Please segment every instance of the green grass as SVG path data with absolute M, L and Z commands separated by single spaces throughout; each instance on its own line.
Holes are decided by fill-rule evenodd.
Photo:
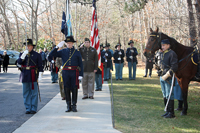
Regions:
M 154 133 L 154 132 L 158 133 L 167 132 L 178 132 L 176 133 L 183 132 L 200 132 L 200 84 L 196 82 L 191 83 L 189 88 L 188 101 L 188 116 L 181 116 L 179 111 L 175 111 L 176 118 L 170 119 L 162 118 L 161 115 L 165 113 L 164 111 L 164 107 L 162 94 L 158 76 L 157 77 L 156 71 L 153 71 L 152 78 L 143 78 L 144 73 L 144 69 L 138 68 L 137 71 L 137 75 L 136 80 L 128 81 L 128 71 L 127 67 L 124 67 L 123 72 L 123 81 L 115 81 L 115 71 L 112 72 L 113 83 L 114 105 L 115 128 L 120 131 L 124 133 L 143 133 L 150 132 Z M 175 108 L 177 108 L 178 103 L 175 99 Z M 110 82 L 109 80 L 109 85 L 111 85 Z

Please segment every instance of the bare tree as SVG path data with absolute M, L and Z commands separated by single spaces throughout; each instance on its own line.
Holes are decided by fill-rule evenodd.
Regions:
M 190 40 L 190 46 L 193 46 L 196 42 L 196 38 L 197 34 L 196 29 L 195 20 L 193 11 L 192 0 L 187 0 L 188 7 L 189 17 L 189 26 Z
M 5 31 L 6 31 L 9 43 L 9 47 L 11 47 L 12 42 L 11 38 L 11 34 L 9 25 L 10 23 L 6 13 L 6 8 L 9 1 L 2 0 L 1 2 L 0 0 L 0 13 L 3 17 L 4 21 L 3 22 L 5 27 Z M 5 45 L 5 49 L 7 49 L 7 45 L 5 43 L 4 47 Z

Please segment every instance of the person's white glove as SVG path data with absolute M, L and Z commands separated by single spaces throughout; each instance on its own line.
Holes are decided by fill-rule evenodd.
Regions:
M 117 54 L 121 55 L 122 54 L 121 51 Z
M 129 50 L 133 53 L 134 53 L 134 50 Z
M 26 55 L 28 54 L 28 50 L 25 50 L 21 56 L 22 61 L 24 58 L 25 60 Z
M 129 56 L 130 59 L 133 59 L 133 56 Z
M 61 70 L 63 66 L 60 66 L 60 68 Z
M 171 71 L 167 71 L 167 73 L 161 77 L 163 78 L 161 79 L 165 80 L 169 77 L 171 77 L 170 72 Z
M 106 54 L 105 52 L 105 56 L 108 56 L 107 52 Z
M 65 41 L 61 41 L 56 47 L 57 48 L 63 47 L 63 46 L 65 43 Z
M 54 63 L 54 60 L 52 60 L 51 63 Z
M 84 77 L 80 76 L 78 78 L 79 80 L 83 80 L 81 79 Z
M 121 58 L 118 58 L 118 60 L 121 60 Z
M 39 72 L 39 76 L 38 81 L 41 81 L 42 79 L 43 72 Z

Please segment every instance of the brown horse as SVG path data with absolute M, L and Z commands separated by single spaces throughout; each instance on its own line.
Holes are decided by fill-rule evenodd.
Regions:
M 158 32 L 158 27 L 156 31 L 152 31 L 154 30 L 150 29 L 150 36 L 147 43 L 143 54 L 147 57 L 149 57 L 153 54 L 155 54 L 155 50 L 156 51 L 161 48 L 161 40 L 166 39 L 168 39 L 169 40 L 171 45 L 171 49 L 177 54 L 179 62 L 178 65 L 178 70 L 175 74 L 178 80 L 178 82 L 182 90 L 184 107 L 182 111 L 181 115 L 187 115 L 188 103 L 187 104 L 188 89 L 188 85 L 195 75 L 197 71 L 197 65 L 193 64 L 191 60 L 191 55 L 193 52 L 194 48 L 192 47 L 188 47 L 181 44 L 174 39 L 161 32 Z

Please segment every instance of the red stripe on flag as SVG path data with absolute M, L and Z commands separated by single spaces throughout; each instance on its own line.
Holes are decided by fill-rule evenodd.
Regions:
M 95 48 L 97 50 L 98 58 L 98 65 L 102 72 L 102 84 L 103 82 L 103 78 L 104 74 L 103 71 L 104 73 L 103 67 L 103 63 L 101 63 L 101 58 L 100 45 L 100 41 L 98 37 L 98 33 L 97 18 L 97 14 L 94 7 L 93 7 L 91 25 L 91 46 Z

